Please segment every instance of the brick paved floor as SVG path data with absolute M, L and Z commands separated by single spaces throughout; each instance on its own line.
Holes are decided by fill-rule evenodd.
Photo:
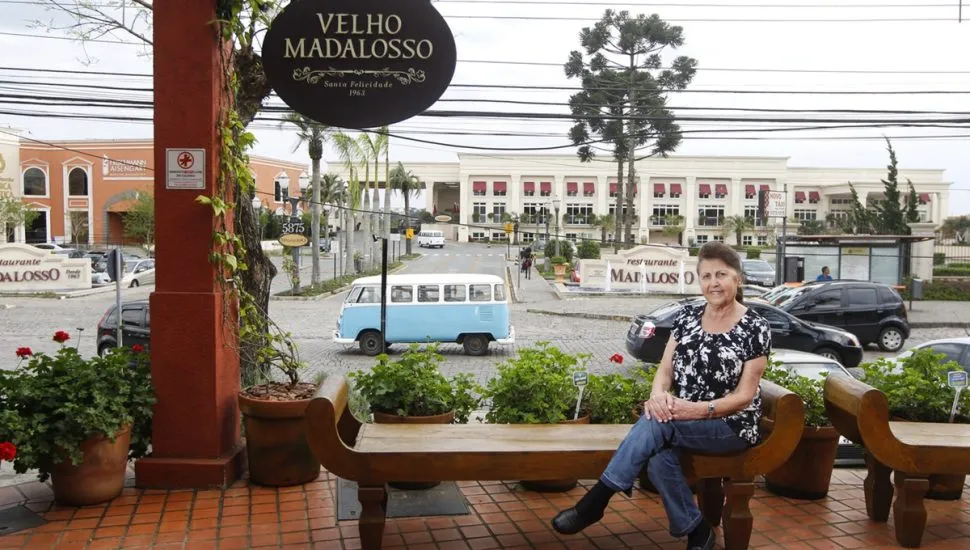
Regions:
M 63 508 L 52 504 L 49 489 L 38 483 L 0 489 L 0 508 L 16 493 L 50 522 L 33 530 L 0 537 L 0 548 L 217 548 L 221 549 L 267 547 L 288 548 L 359 549 L 356 522 L 335 520 L 335 482 L 325 471 L 318 481 L 302 486 L 277 489 L 250 486 L 243 480 L 226 490 L 174 491 L 145 491 L 127 488 L 122 496 L 105 505 L 81 508 Z M 586 489 L 581 487 L 564 494 L 542 494 L 522 490 L 514 483 L 460 483 L 472 513 L 461 516 L 388 519 L 384 548 L 437 549 L 550 548 L 683 548 L 684 543 L 669 536 L 662 506 L 657 496 L 637 490 L 631 499 L 618 494 L 602 522 L 576 536 L 561 537 L 550 530 L 549 521 L 559 509 L 571 505 Z M 860 470 L 836 470 L 828 498 L 816 502 L 799 501 L 775 497 L 759 486 L 750 506 L 755 519 L 751 547 L 784 549 L 897 548 L 891 524 L 874 524 L 866 518 Z M 970 549 L 970 490 L 958 502 L 927 501 L 928 525 L 923 540 L 923 549 Z

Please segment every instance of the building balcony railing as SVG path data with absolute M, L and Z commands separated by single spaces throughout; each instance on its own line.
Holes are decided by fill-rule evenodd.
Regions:
M 649 221 L 649 226 L 652 227 L 661 228 L 665 227 L 669 225 L 674 225 L 676 224 L 667 218 L 673 218 L 682 219 L 678 214 L 672 214 L 668 216 L 660 216 L 656 215 L 650 216 Z
M 697 219 L 697 225 L 705 227 L 718 227 L 723 225 L 723 218 L 719 217 L 699 216 Z

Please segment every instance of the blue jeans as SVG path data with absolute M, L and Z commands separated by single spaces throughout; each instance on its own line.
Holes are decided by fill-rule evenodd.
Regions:
M 679 460 L 680 450 L 684 449 L 710 454 L 724 454 L 738 452 L 749 447 L 749 443 L 737 436 L 724 420 L 716 418 L 700 420 L 660 422 L 642 416 L 621 443 L 600 480 L 615 491 L 629 494 L 645 462 L 649 478 L 660 494 L 668 517 L 670 535 L 677 537 L 684 536 L 693 530 L 703 519 L 683 473 Z

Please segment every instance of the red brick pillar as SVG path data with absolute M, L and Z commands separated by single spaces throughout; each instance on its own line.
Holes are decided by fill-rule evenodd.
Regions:
M 220 110 L 226 103 L 220 48 L 224 47 L 214 26 L 216 0 L 158 0 L 154 5 L 154 145 L 157 273 L 155 291 L 150 298 L 152 375 L 158 401 L 155 407 L 152 455 L 136 462 L 136 479 L 140 487 L 171 488 L 218 487 L 230 484 L 241 475 L 242 452 L 237 395 L 240 383 L 236 322 L 226 322 L 226 316 L 233 317 L 234 303 L 225 300 L 208 257 L 214 224 L 211 208 L 195 203 L 199 194 L 214 196 L 218 177 Z M 166 149 L 204 149 L 205 158 L 194 161 L 204 168 L 204 190 L 167 189 Z

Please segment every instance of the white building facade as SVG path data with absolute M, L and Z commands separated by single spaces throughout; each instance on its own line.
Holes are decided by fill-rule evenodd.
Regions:
M 787 157 L 672 156 L 665 159 L 647 159 L 637 162 L 633 233 L 638 243 L 676 243 L 678 236 L 663 231 L 669 216 L 681 216 L 685 244 L 722 240 L 730 244 L 767 245 L 774 242 L 774 234 L 780 231 L 781 219 L 745 231 L 739 244 L 733 231 L 725 231 L 724 220 L 735 216 L 756 219 L 758 190 L 787 191 L 789 232 L 798 230 L 797 220 L 820 220 L 843 216 L 851 209 L 851 183 L 865 205 L 883 199 L 886 167 L 850 169 L 789 167 Z M 615 213 L 617 185 L 616 164 L 605 158 L 582 164 L 575 155 L 486 155 L 459 153 L 457 163 L 405 163 L 406 167 L 427 185 L 425 207 L 436 215 L 447 214 L 458 224 L 458 241 L 506 239 L 502 225 L 504 213 L 524 219 L 518 230 L 525 239 L 556 232 L 554 205 L 559 203 L 559 234 L 571 239 L 583 238 L 600 239 L 604 231 L 595 222 L 599 217 Z M 944 180 L 944 170 L 900 170 L 898 178 L 903 196 L 908 196 L 907 179 L 911 180 L 918 195 L 921 221 L 941 224 L 949 210 L 949 190 L 951 183 Z M 608 242 L 614 239 L 614 231 L 606 232 Z M 337 170 L 345 178 L 346 170 Z

